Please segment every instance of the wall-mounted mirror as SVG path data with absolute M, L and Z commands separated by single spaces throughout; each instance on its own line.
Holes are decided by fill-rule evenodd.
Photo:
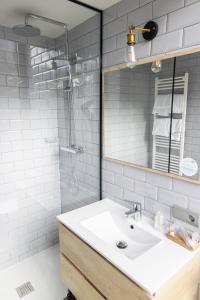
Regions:
M 123 163 L 151 170 L 169 174 L 191 180 L 196 183 L 200 182 L 199 177 L 200 155 L 200 52 L 179 56 L 175 58 L 162 59 L 161 65 L 159 61 L 153 63 L 138 64 L 134 69 L 130 69 L 125 66 L 115 67 L 105 69 L 104 74 L 104 95 L 103 99 L 104 130 L 103 134 L 104 146 L 104 158 L 119 161 Z

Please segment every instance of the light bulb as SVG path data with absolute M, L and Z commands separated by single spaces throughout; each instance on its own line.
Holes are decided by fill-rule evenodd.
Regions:
M 137 60 L 136 59 L 134 45 L 128 45 L 127 48 L 127 64 L 129 68 L 134 68 L 136 65 Z
M 151 68 L 152 72 L 155 73 L 159 73 L 162 69 L 162 62 L 159 60 L 157 60 L 153 62 Z

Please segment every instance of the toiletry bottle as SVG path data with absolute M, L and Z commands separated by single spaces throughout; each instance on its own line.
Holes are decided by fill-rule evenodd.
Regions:
M 154 228 L 159 231 L 162 231 L 163 229 L 164 222 L 164 218 L 163 214 L 159 211 L 158 211 L 155 216 L 154 221 Z

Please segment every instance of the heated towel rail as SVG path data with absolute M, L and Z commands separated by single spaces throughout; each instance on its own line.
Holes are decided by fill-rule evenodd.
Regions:
M 170 140 L 170 138 L 162 136 L 154 135 L 153 138 L 152 164 L 152 168 L 158 170 L 175 174 L 182 175 L 180 169 L 180 162 L 182 161 L 184 154 L 185 127 L 186 115 L 187 102 L 188 86 L 188 82 L 189 74 L 185 72 L 184 76 L 179 76 L 174 78 L 167 78 L 159 79 L 158 76 L 155 80 L 155 100 L 158 95 L 163 94 L 172 94 L 172 89 L 176 93 L 183 94 L 183 113 L 178 117 L 182 119 L 182 125 L 180 141 Z M 154 120 L 158 117 L 155 113 L 154 115 Z M 174 89 L 172 88 L 174 83 Z M 170 146 L 170 153 L 169 150 L 169 145 Z

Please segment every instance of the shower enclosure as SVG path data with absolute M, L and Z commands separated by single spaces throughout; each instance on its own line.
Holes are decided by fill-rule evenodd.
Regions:
M 87 7 L 82 7 L 70 1 L 66 2 L 66 9 L 76 11 L 82 21 L 77 24 L 69 24 L 67 19 L 63 18 L 64 7 L 57 9 L 55 18 L 51 18 L 52 14 L 39 16 L 32 11 L 27 15 L 19 16 L 20 22 L 26 24 L 18 26 L 18 23 L 6 26 L 0 22 L 0 68 L 0 235 L 0 271 L 58 242 L 58 233 L 56 215 L 96 201 L 100 199 L 100 125 L 101 43 L 101 20 L 100 13 Z

